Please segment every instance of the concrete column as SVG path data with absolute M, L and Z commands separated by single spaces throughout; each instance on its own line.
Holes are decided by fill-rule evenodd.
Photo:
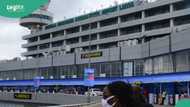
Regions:
M 146 18 L 145 17 L 145 11 L 142 11 L 142 19 Z
M 64 30 L 64 35 L 66 35 L 66 30 Z
M 118 36 L 122 35 L 121 34 L 120 29 L 118 29 Z
M 52 42 L 50 42 L 50 50 L 52 47 Z
M 37 50 L 41 50 L 39 48 L 39 44 L 37 47 Z
M 174 20 L 172 19 L 170 19 L 170 28 L 171 34 L 174 30 Z M 170 16 L 174 15 L 173 14 L 173 9 L 174 11 L 173 7 L 173 4 L 170 4 Z
M 145 24 L 142 24 L 142 32 L 141 36 L 144 36 L 145 34 Z M 145 18 L 145 11 L 142 11 L 142 20 L 146 19 Z M 144 41 L 144 40 L 143 39 L 143 41 Z
M 64 46 L 66 46 L 66 38 L 63 43 Z
M 97 27 L 99 30 L 100 26 L 100 22 L 97 22 Z
M 97 50 L 101 49 L 100 48 L 98 44 L 97 46 Z
M 79 37 L 79 43 L 82 43 L 82 37 Z
M 121 17 L 118 17 L 118 22 L 120 25 L 121 21 Z
M 97 40 L 100 40 L 100 35 L 101 34 L 97 33 Z
M 144 35 L 145 31 L 145 24 L 143 24 L 142 27 L 142 32 Z
M 82 26 L 79 26 L 79 32 L 82 32 Z
M 38 40 L 36 41 L 40 41 L 40 36 L 38 36 Z
M 53 37 L 53 34 L 51 32 L 50 34 L 50 39 L 54 38 Z
M 173 4 L 170 4 L 170 13 L 172 13 L 174 11 Z
M 170 19 L 170 26 L 171 34 L 174 30 L 174 20 L 172 19 Z

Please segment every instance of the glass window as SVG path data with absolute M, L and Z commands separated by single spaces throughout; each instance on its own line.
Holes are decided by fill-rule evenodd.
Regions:
M 170 10 L 170 6 L 168 5 L 164 6 L 163 6 L 150 9 L 145 11 L 145 15 L 146 17 L 153 16 L 161 14 L 168 13 Z
M 108 26 L 111 25 L 119 23 L 118 22 L 118 18 L 110 18 L 112 19 L 108 19 L 101 21 L 100 22 L 100 27 Z
M 152 59 L 146 59 L 144 65 L 145 68 L 144 69 L 145 76 L 147 74 L 152 74 L 153 73 L 152 70 L 153 72 L 153 68 L 152 65 L 153 67 L 153 63 Z
M 128 14 L 123 16 L 121 16 L 121 22 L 125 22 L 134 20 L 141 19 L 142 15 L 141 12 L 137 12 L 139 13 Z
M 142 60 L 137 60 L 135 61 L 134 62 L 134 75 L 137 76 L 142 76 L 143 75 L 144 67 L 144 61 Z
M 175 11 L 184 9 L 189 8 L 190 8 L 190 1 L 188 0 L 183 0 L 183 1 L 175 3 L 173 6 Z
M 190 15 L 185 15 L 187 16 L 178 17 L 174 19 L 174 25 L 179 26 L 177 25 L 189 24 L 190 22 Z
M 190 70 L 189 59 L 189 52 L 178 52 L 180 53 L 176 53 L 176 71 L 179 72 L 189 71 Z
M 120 33 L 121 35 L 125 35 L 135 33 L 141 32 L 141 30 L 142 30 L 140 25 L 131 27 L 122 28 L 120 29 Z
M 170 27 L 170 20 L 161 20 L 163 21 L 159 21 L 145 24 L 145 30 L 147 31 L 156 29 L 160 29 L 168 27 Z

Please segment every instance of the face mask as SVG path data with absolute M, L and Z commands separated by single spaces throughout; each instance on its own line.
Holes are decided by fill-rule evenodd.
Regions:
M 112 107 L 112 105 L 108 104 L 108 100 L 112 99 L 114 96 L 111 96 L 106 99 L 102 99 L 101 103 L 102 101 L 102 107 Z

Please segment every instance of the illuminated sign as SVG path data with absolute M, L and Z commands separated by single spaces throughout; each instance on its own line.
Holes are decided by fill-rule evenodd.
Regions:
M 103 53 L 101 52 L 93 52 L 89 53 L 81 54 L 81 59 L 94 58 L 98 57 L 102 57 Z
M 14 93 L 14 97 L 15 99 L 26 100 L 31 100 L 32 98 L 32 94 L 24 93 Z
M 141 85 L 142 83 L 142 81 L 137 81 L 133 84 L 137 85 Z
M 94 74 L 95 70 L 91 68 L 86 68 L 84 72 L 84 85 L 87 86 L 93 86 L 94 84 Z

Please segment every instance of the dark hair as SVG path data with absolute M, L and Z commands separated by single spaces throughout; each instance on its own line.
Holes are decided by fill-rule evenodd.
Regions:
M 120 107 L 139 107 L 134 105 L 136 105 L 135 102 L 134 98 L 133 97 L 133 90 L 131 85 L 122 81 L 116 81 L 114 82 L 113 82 L 107 85 L 107 87 L 111 94 L 117 98 L 118 98 L 119 101 L 118 102 Z

